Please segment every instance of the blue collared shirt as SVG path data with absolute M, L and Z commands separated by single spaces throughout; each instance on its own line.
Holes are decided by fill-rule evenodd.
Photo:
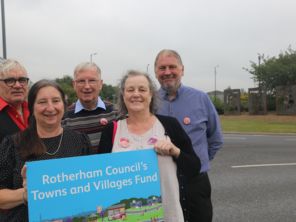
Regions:
M 77 100 L 77 102 L 75 104 L 75 109 L 74 113 L 77 113 L 81 111 L 82 110 L 86 110 L 83 106 L 81 102 L 79 101 L 81 100 Z M 97 105 L 95 109 L 100 108 L 104 109 L 105 111 L 106 109 L 106 108 L 105 104 L 99 96 L 98 99 Z
M 160 107 L 157 113 L 159 114 L 172 116 L 178 119 L 184 129 L 191 139 L 195 153 L 198 155 L 201 161 L 201 172 L 207 172 L 210 168 L 210 162 L 214 157 L 217 151 L 222 147 L 223 141 L 223 137 L 219 117 L 213 104 L 207 94 L 201 91 L 181 84 L 177 92 L 176 98 L 171 101 L 169 101 L 167 93 L 163 88 L 159 89 L 159 94 L 161 101 Z

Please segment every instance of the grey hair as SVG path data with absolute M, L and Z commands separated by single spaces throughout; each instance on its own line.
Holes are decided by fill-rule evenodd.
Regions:
M 154 82 L 147 73 L 135 70 L 129 70 L 121 79 L 119 85 L 118 105 L 119 110 L 122 115 L 128 114 L 127 108 L 124 102 L 123 95 L 124 93 L 126 80 L 130 77 L 139 76 L 143 76 L 147 79 L 149 86 L 150 91 L 152 96 L 150 105 L 149 109 L 152 114 L 156 113 L 157 107 L 159 103 L 159 101 L 156 84 Z
M 155 69 L 157 64 L 157 63 L 160 56 L 163 55 L 169 55 L 175 57 L 182 66 L 183 66 L 183 63 L 181 57 L 177 51 L 169 49 L 164 49 L 160 51 L 157 55 L 155 59 L 154 66 Z
M 3 77 L 11 71 L 14 70 L 20 70 L 24 72 L 26 75 L 27 73 L 27 72 L 24 66 L 17 61 L 12 59 L 6 59 L 8 60 L 4 60 L 1 64 L 0 62 L 0 77 Z
M 101 68 L 100 70 L 99 66 L 92 62 L 84 62 L 79 64 L 75 67 L 74 72 L 74 80 L 79 72 L 95 68 L 97 73 L 100 79 L 101 75 Z

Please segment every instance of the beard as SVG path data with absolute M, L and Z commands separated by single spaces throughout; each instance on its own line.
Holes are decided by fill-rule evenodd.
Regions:
M 166 91 L 168 95 L 175 95 L 180 86 L 180 82 L 175 82 L 173 83 L 166 83 L 162 85 L 162 88 Z

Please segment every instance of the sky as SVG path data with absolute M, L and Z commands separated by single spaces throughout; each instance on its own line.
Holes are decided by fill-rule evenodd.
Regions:
M 158 52 L 163 49 L 174 49 L 180 53 L 185 67 L 183 83 L 207 92 L 215 89 L 216 78 L 216 89 L 222 91 L 229 87 L 233 89 L 247 89 L 257 86 L 252 79 L 252 75 L 242 68 L 250 68 L 250 61 L 258 62 L 258 53 L 271 57 L 275 56 L 284 51 L 290 46 L 296 49 L 296 0 L 160 0 L 30 0 L 5 0 L 6 37 L 7 57 L 19 60 L 26 68 L 32 81 L 36 81 L 43 78 L 51 79 L 60 78 L 66 75 L 72 76 L 75 66 L 82 62 L 90 61 L 90 57 L 102 70 L 102 78 L 106 84 L 117 85 L 120 79 L 125 72 L 131 69 L 146 71 L 154 77 L 154 60 Z

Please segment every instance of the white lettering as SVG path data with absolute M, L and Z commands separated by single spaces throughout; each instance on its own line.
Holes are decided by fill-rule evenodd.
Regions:
M 52 198 L 60 197 L 65 196 L 67 195 L 67 191 L 65 187 L 64 189 L 54 190 L 50 191 L 42 192 L 38 190 L 32 190 L 31 192 L 33 195 L 33 199 L 36 200 L 43 200 L 47 198 L 47 199 Z

